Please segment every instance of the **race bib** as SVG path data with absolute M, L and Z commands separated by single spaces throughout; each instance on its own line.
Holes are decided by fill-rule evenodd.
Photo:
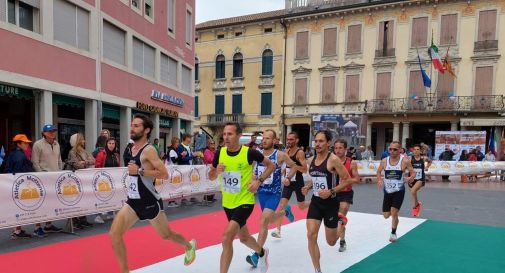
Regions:
M 266 168 L 265 166 L 257 166 L 257 172 L 258 170 L 257 177 L 259 179 L 261 177 L 264 172 L 265 172 Z M 265 185 L 269 185 L 273 183 L 273 172 L 269 177 L 264 180 L 263 184 Z
M 140 199 L 140 196 L 138 188 L 138 181 L 139 177 L 137 176 L 128 176 L 129 183 L 127 192 L 128 198 L 133 199 Z
M 286 167 L 285 172 L 285 176 L 287 179 L 291 170 L 291 168 L 290 167 Z M 290 181 L 295 182 L 296 180 L 296 173 L 291 179 Z
M 422 169 L 414 169 L 416 174 L 415 179 L 417 180 L 422 179 Z
M 385 189 L 387 193 L 392 193 L 400 191 L 402 186 L 404 182 L 403 181 L 399 181 L 393 180 L 395 181 L 385 181 Z
M 222 177 L 223 189 L 225 192 L 232 193 L 238 193 L 240 192 L 241 184 L 241 173 L 237 171 L 235 172 L 226 172 L 222 173 Z
M 313 195 L 319 197 L 319 191 L 322 190 L 327 190 L 328 188 L 327 181 L 326 177 L 312 177 L 313 185 Z

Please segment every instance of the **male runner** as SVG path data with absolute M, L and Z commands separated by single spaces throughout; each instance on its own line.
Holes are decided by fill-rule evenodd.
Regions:
M 258 189 L 257 194 L 262 211 L 260 223 L 260 231 L 258 237 L 258 243 L 262 248 L 266 241 L 268 233 L 268 225 L 280 219 L 284 216 L 288 217 L 290 222 L 294 222 L 294 217 L 289 206 L 276 212 L 276 210 L 281 198 L 281 180 L 283 180 L 284 185 L 289 185 L 290 178 L 296 174 L 296 164 L 284 153 L 274 148 L 276 136 L 275 131 L 268 129 L 263 132 L 262 146 L 263 146 L 262 154 L 275 164 L 276 168 L 274 172 L 268 177 Z M 257 252 L 256 252 L 246 257 L 246 261 L 254 267 L 257 267 L 259 256 Z M 256 177 L 260 177 L 266 168 L 262 163 L 258 163 L 255 168 L 254 172 Z M 287 176 L 282 178 L 281 168 L 284 163 L 291 169 Z
M 407 179 L 408 184 L 414 180 L 416 174 L 408 158 L 406 157 L 400 156 L 400 150 L 401 146 L 398 141 L 392 141 L 389 147 L 389 156 L 383 159 L 382 160 L 378 168 L 376 176 L 377 176 L 378 188 L 383 187 L 384 191 L 383 210 L 383 215 L 386 220 L 392 215 L 392 230 L 389 241 L 392 242 L 396 242 L 397 238 L 396 232 L 399 221 L 398 213 L 402 205 L 405 193 L 404 178 L 404 173 L 408 170 L 410 175 Z M 382 171 L 384 171 L 384 180 L 382 177 Z
M 349 210 L 351 204 L 353 204 L 353 198 L 354 192 L 352 188 L 352 184 L 359 182 L 359 176 L 356 162 L 350 158 L 346 157 L 347 151 L 347 141 L 344 139 L 337 139 L 334 144 L 334 154 L 338 157 L 345 167 L 350 176 L 350 178 L 346 181 L 351 183 L 351 184 L 336 194 L 339 204 L 339 214 L 346 216 Z M 344 252 L 346 249 L 345 230 L 347 229 L 343 226 L 342 232 L 340 236 L 340 243 L 339 252 Z M 336 180 L 338 186 L 340 182 L 340 179 L 337 175 Z
M 126 249 L 123 239 L 123 235 L 139 220 L 149 220 L 150 223 L 158 233 L 162 239 L 171 240 L 178 244 L 185 247 L 185 254 L 184 265 L 190 265 L 195 259 L 196 241 L 193 240 L 189 242 L 181 235 L 171 230 L 168 226 L 168 221 L 163 209 L 162 199 L 154 187 L 154 179 L 168 179 L 168 173 L 166 168 L 158 156 L 156 150 L 153 146 L 148 144 L 148 140 L 153 129 L 153 123 L 147 116 L 140 114 L 136 114 L 133 118 L 131 125 L 130 137 L 134 142 L 128 167 L 128 198 L 126 204 L 123 206 L 114 219 L 111 227 L 110 234 L 114 251 L 119 261 L 121 273 L 129 273 L 127 260 Z
M 426 157 L 421 155 L 421 146 L 417 144 L 413 146 L 413 154 L 414 154 L 411 158 L 411 164 L 415 171 L 415 177 L 413 182 L 407 184 L 409 185 L 412 198 L 413 207 L 412 212 L 412 216 L 416 217 L 420 216 L 421 211 L 422 203 L 418 201 L 417 193 L 421 187 L 425 186 L 425 182 L 426 180 L 425 175 L 425 171 L 429 168 L 432 163 L 430 159 Z M 425 167 L 425 162 L 428 164 Z
M 286 144 L 288 148 L 286 152 L 290 159 L 295 162 L 298 167 L 296 169 L 297 171 L 294 177 L 290 178 L 289 185 L 284 185 L 282 192 L 282 198 L 279 205 L 279 211 L 285 210 L 289 212 L 292 209 L 288 203 L 294 191 L 298 202 L 298 207 L 302 210 L 308 208 L 309 204 L 305 201 L 305 197 L 302 193 L 301 190 L 304 185 L 303 173 L 307 172 L 307 165 L 304 152 L 298 146 L 299 138 L 297 132 L 291 132 L 287 135 Z M 272 232 L 271 235 L 277 238 L 281 238 L 281 234 L 282 218 L 279 218 L 277 225 L 277 229 Z M 287 165 L 285 172 L 285 176 L 289 175 L 291 168 Z M 287 215 L 290 222 L 295 220 L 289 218 L 293 213 Z
M 260 259 L 258 264 L 262 273 L 268 271 L 268 249 L 261 247 L 254 238 L 250 234 L 246 225 L 247 220 L 253 211 L 255 201 L 254 194 L 262 183 L 269 177 L 275 169 L 275 164 L 258 151 L 246 146 L 240 145 L 239 140 L 242 133 L 241 127 L 236 123 L 227 123 L 224 128 L 223 135 L 225 146 L 221 148 L 217 151 L 209 173 L 209 179 L 213 180 L 220 176 L 223 203 L 223 207 L 229 222 L 224 232 L 222 239 L 223 250 L 220 261 L 220 273 L 227 273 L 229 269 L 233 255 L 233 241 L 237 234 L 242 243 L 250 248 L 257 253 Z M 262 174 L 258 176 L 258 180 L 253 179 L 253 164 L 254 162 L 263 164 L 266 168 Z
M 315 147 L 316 155 L 310 161 L 309 174 L 311 178 L 312 182 L 302 188 L 302 193 L 307 194 L 309 188 L 313 188 L 313 194 L 308 211 L 306 220 L 307 226 L 308 247 L 312 262 L 316 273 L 321 273 L 320 260 L 320 253 L 317 241 L 321 222 L 324 220 L 326 238 L 328 245 L 334 246 L 340 236 L 343 226 L 348 222 L 344 215 L 339 215 L 339 203 L 336 194 L 350 185 L 348 172 L 338 157 L 328 151 L 332 136 L 329 131 L 324 130 L 318 132 L 315 136 Z M 340 184 L 336 186 L 335 174 L 338 174 L 340 178 Z

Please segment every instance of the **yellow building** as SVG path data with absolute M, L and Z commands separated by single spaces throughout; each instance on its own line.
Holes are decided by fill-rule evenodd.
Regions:
M 504 47 L 501 41 L 505 41 L 505 1 L 427 1 L 309 0 L 286 0 L 286 15 L 282 21 L 287 25 L 285 107 L 284 123 L 288 129 L 303 132 L 308 139 L 307 132 L 322 128 L 329 128 L 341 135 L 347 136 L 352 145 L 365 144 L 372 145 L 376 152 L 382 152 L 390 141 L 399 140 L 406 144 L 424 142 L 433 145 L 435 130 L 489 130 L 494 126 L 503 126 L 505 77 L 499 77 L 505 73 Z M 442 60 L 448 51 L 456 79 L 446 72 L 442 74 L 435 70 L 428 55 L 428 49 L 431 44 L 432 34 Z M 432 80 L 431 88 L 424 88 L 417 51 L 427 73 Z
M 283 77 L 284 28 L 279 22 L 284 10 L 205 22 L 196 26 L 196 59 L 198 72 L 196 79 L 196 128 L 210 129 L 215 136 L 219 136 L 225 123 L 230 122 L 238 122 L 243 125 L 244 133 L 249 133 L 271 129 L 281 133 L 281 108 Z

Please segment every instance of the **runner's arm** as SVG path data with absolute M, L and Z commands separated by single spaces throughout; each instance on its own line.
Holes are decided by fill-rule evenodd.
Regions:
M 168 173 L 167 169 L 161 160 L 158 156 L 158 154 L 156 150 L 153 146 L 148 146 L 144 151 L 143 157 L 152 165 L 153 169 L 154 170 L 144 170 L 144 176 L 156 178 L 161 179 L 168 179 Z
M 221 149 L 222 148 L 220 148 L 216 150 L 213 163 L 210 166 L 210 172 L 209 170 L 208 176 L 209 180 L 213 180 L 217 179 L 218 175 L 224 171 L 224 166 L 219 164 L 219 157 Z
M 339 192 L 343 189 L 344 189 L 353 183 L 351 178 L 347 170 L 338 157 L 333 154 L 332 153 L 329 160 L 332 168 L 335 169 L 338 175 L 340 180 L 338 185 L 335 187 L 330 189 L 330 193 L 335 193 Z
M 307 164 L 307 160 L 306 160 L 304 152 L 302 150 L 298 150 L 296 154 L 296 158 L 297 158 L 301 165 L 302 166 L 297 166 L 297 170 L 303 173 L 305 173 L 308 171 Z
M 351 170 L 349 182 L 350 180 L 352 185 L 353 184 L 356 183 L 360 181 L 360 177 L 358 171 L 357 163 L 356 161 L 352 161 L 351 164 Z
M 282 158 L 283 158 L 282 163 L 284 163 L 290 168 L 290 172 L 284 176 L 282 177 L 286 177 L 289 181 L 295 176 L 297 171 L 299 171 L 298 167 L 294 161 L 289 157 L 287 153 L 281 152 Z M 285 173 L 285 170 L 284 171 Z
M 384 170 L 384 166 L 385 162 L 386 159 L 382 159 L 377 170 L 376 176 L 377 180 L 377 183 L 378 187 L 383 187 L 384 183 L 382 176 L 382 171 Z
M 408 180 L 409 183 L 414 181 L 416 175 L 415 170 L 414 170 L 410 160 L 406 160 L 402 162 L 404 165 L 404 169 L 407 169 L 409 171 L 409 175 Z

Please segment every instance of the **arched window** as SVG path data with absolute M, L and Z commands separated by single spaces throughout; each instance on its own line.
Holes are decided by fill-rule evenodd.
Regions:
M 225 57 L 222 55 L 218 55 L 216 59 L 216 71 L 215 78 L 217 79 L 221 79 L 225 78 Z
M 194 70 L 195 76 L 194 74 L 195 80 L 196 81 L 200 80 L 199 79 L 199 62 L 198 58 L 195 58 L 195 63 Z
M 262 75 L 272 75 L 273 71 L 273 54 L 272 50 L 268 49 L 265 49 L 262 56 Z
M 233 57 L 233 76 L 234 78 L 243 77 L 243 57 L 241 53 L 236 53 Z

